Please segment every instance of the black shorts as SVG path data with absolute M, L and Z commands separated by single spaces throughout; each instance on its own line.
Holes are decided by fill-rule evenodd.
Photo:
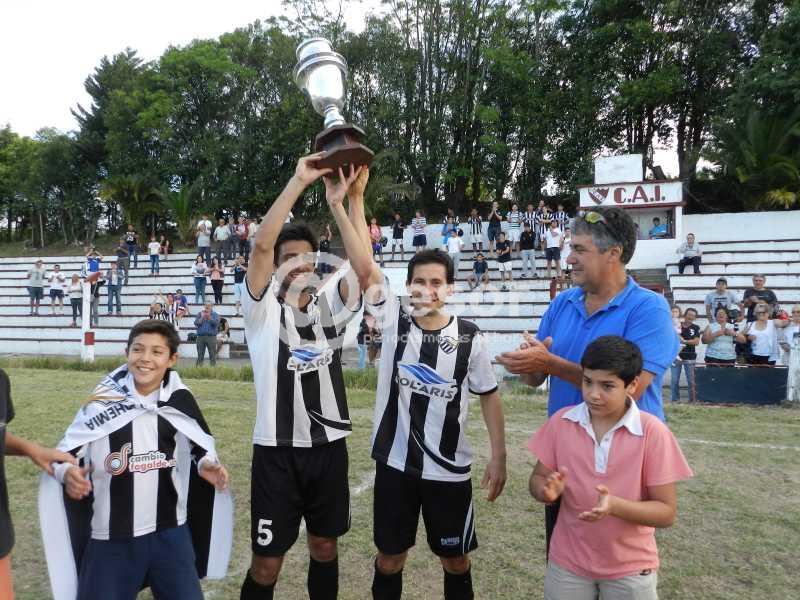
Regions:
M 423 247 L 427 245 L 427 239 L 425 234 L 420 234 L 422 235 L 414 235 L 412 245 L 415 247 Z
M 57 289 L 50 289 L 49 292 L 50 299 L 63 298 L 63 290 Z
M 454 557 L 464 555 L 476 549 L 478 545 L 475 530 L 471 480 L 454 482 L 426 480 L 411 476 L 381 463 L 376 463 L 376 474 L 373 505 L 374 523 L 373 535 L 375 545 L 381 553 L 391 555 L 403 553 L 415 545 L 419 516 L 421 510 L 427 533 L 428 544 L 435 555 L 442 557 Z
M 501 231 L 501 225 L 494 226 L 490 225 L 487 229 L 487 240 L 491 242 L 495 242 Z
M 311 535 L 327 538 L 338 538 L 350 529 L 350 504 L 348 474 L 348 456 L 345 438 L 324 445 L 310 448 L 254 446 L 251 479 L 251 531 L 252 553 L 261 556 L 282 557 L 298 539 L 301 518 L 305 519 L 307 530 Z
M 546 260 L 551 261 L 560 261 L 560 248 L 556 247 L 551 248 L 546 248 L 545 255 Z

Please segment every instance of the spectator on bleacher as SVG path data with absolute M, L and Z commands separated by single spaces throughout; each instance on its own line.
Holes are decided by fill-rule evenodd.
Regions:
M 149 315 L 149 319 L 160 320 L 170 322 L 170 316 L 168 311 L 164 305 L 160 302 L 154 302 L 150 308 Z
M 483 254 L 478 252 L 473 263 L 473 270 L 467 278 L 468 283 L 471 291 L 477 287 L 479 283 L 483 283 L 483 290 L 485 292 L 490 280 L 488 269 L 488 265 Z
M 570 218 L 567 212 L 565 211 L 563 203 L 557 203 L 557 209 L 554 213 L 552 218 L 556 221 L 558 227 L 562 232 L 566 229 L 569 224 Z
M 100 265 L 103 259 L 103 256 L 99 254 L 93 245 L 86 253 L 86 257 L 85 270 L 86 274 L 89 274 L 100 271 Z
M 379 263 L 381 267 L 384 267 L 383 252 L 383 246 L 382 242 L 383 238 L 381 227 L 377 224 L 377 220 L 374 216 L 370 222 L 368 230 L 372 248 L 373 258 Z
M 247 244 L 248 252 L 248 258 L 253 249 L 254 241 L 261 221 L 261 217 L 257 216 L 256 218 L 249 221 L 248 224 Z
M 125 278 L 125 273 L 119 268 L 116 260 L 112 260 L 110 268 L 106 271 L 105 278 L 107 289 L 107 315 L 111 316 L 114 309 L 114 302 L 116 299 L 116 315 L 121 316 L 122 305 L 121 304 L 121 291 Z
M 680 402 L 680 384 L 681 372 L 685 372 L 687 383 L 688 399 L 691 403 L 695 400 L 694 387 L 695 364 L 697 357 L 697 347 L 700 343 L 701 334 L 699 326 L 694 322 L 697 317 L 697 311 L 693 308 L 687 308 L 680 324 L 680 337 L 682 346 L 676 359 L 671 366 L 671 402 Z
M 551 279 L 551 265 L 555 266 L 558 278 L 562 278 L 561 263 L 561 257 L 560 253 L 561 249 L 563 236 L 562 231 L 558 228 L 558 224 L 555 219 L 551 219 L 548 230 L 545 234 L 545 254 L 547 273 L 547 279 Z
M 617 207 L 599 207 L 576 216 L 570 259 L 575 286 L 558 294 L 542 317 L 536 337 L 525 335 L 523 345 L 517 350 L 502 353 L 496 360 L 510 372 L 521 375 L 522 381 L 533 387 L 539 387 L 549 376 L 548 416 L 552 415 L 562 408 L 582 403 L 583 374 L 580 361 L 587 346 L 598 337 L 605 335 L 619 335 L 639 346 L 643 357 L 643 367 L 638 386 L 632 395 L 639 408 L 664 420 L 662 386 L 664 374 L 678 353 L 679 342 L 671 322 L 669 308 L 663 296 L 639 286 L 626 272 L 626 266 L 634 254 L 636 243 L 634 224 L 627 210 Z M 546 539 L 548 547 L 558 514 L 558 504 L 545 508 Z
M 746 318 L 748 323 L 756 320 L 754 313 L 755 308 L 759 302 L 765 302 L 769 305 L 770 311 L 770 319 L 774 315 L 779 301 L 773 291 L 765 287 L 766 279 L 765 275 L 761 274 L 755 274 L 752 278 L 753 286 L 746 289 L 743 295 L 742 306 L 747 309 Z
M 214 297 L 214 302 L 217 306 L 223 303 L 224 270 L 224 268 L 219 261 L 215 256 L 212 260 L 209 270 L 209 275 Z
M 132 224 L 128 224 L 127 229 L 124 235 L 124 240 L 127 247 L 129 259 L 133 259 L 133 267 L 138 268 L 138 249 L 139 237 Z
M 492 256 L 496 256 L 495 248 L 495 244 L 498 239 L 499 235 L 502 230 L 502 222 L 503 218 L 500 212 L 498 202 L 494 201 L 492 204 L 492 209 L 487 217 L 488 225 L 487 231 L 488 249 Z
M 206 223 L 211 223 L 206 219 L 204 219 L 199 222 L 195 233 L 198 255 L 203 256 L 204 262 L 209 263 L 211 258 L 211 225 L 206 226 Z
M 196 366 L 202 366 L 205 356 L 206 349 L 208 351 L 210 363 L 213 368 L 216 364 L 216 347 L 217 335 L 219 327 L 219 315 L 214 311 L 211 303 L 206 303 L 196 318 L 194 324 L 197 329 L 196 334 L 196 341 L 197 355 Z
M 160 247 L 160 252 L 162 256 L 165 262 L 168 258 L 170 250 L 170 242 L 165 234 L 161 234 L 159 239 Z
M 683 274 L 686 266 L 691 264 L 693 266 L 694 274 L 700 274 L 700 266 L 702 258 L 702 252 L 697 242 L 693 233 L 689 233 L 685 242 L 680 245 L 675 253 L 683 255 L 678 264 L 679 274 Z
M 72 311 L 72 327 L 77 327 L 77 318 L 82 315 L 83 285 L 78 274 L 74 273 L 72 276 L 67 288 L 67 293 L 69 297 Z
M 391 260 L 394 261 L 395 247 L 399 245 L 400 251 L 401 261 L 404 260 L 404 235 L 405 225 L 399 212 L 394 212 L 394 219 L 392 223 L 392 241 Z
M 469 243 L 471 243 L 473 252 L 483 251 L 483 236 L 482 219 L 478 213 L 477 209 L 473 208 L 470 212 L 470 216 L 467 220 L 467 224 L 469 232 Z
M 735 341 L 739 335 L 730 322 L 730 314 L 725 306 L 719 305 L 714 312 L 714 320 L 709 323 L 703 333 L 701 341 L 707 345 L 704 362 L 710 366 L 733 366 L 736 361 Z
M 127 245 L 124 241 L 121 237 L 115 250 L 118 265 L 126 272 L 126 278 L 124 284 L 128 285 L 129 272 L 130 268 L 130 257 Z
M 188 307 L 188 299 L 179 287 L 175 293 L 173 302 L 174 304 L 175 322 L 176 330 L 180 331 L 180 323 L 183 318 L 189 314 Z
M 213 236 L 216 253 L 216 258 L 226 266 L 228 261 L 232 255 L 231 252 L 231 231 L 224 218 L 219 218 L 217 227 L 214 229 Z
M 200 219 L 197 224 L 197 229 L 204 228 L 210 236 L 213 225 L 207 213 L 203 213 Z
M 447 215 L 444 220 L 442 225 L 441 232 L 441 240 L 442 248 L 446 251 L 449 238 L 457 232 L 457 226 L 453 217 L 449 215 Z
M 570 273 L 570 266 L 568 260 L 571 251 L 572 236 L 570 226 L 565 228 L 562 238 L 562 245 L 560 254 L 561 256 L 561 264 L 562 272 Z
M 418 210 L 415 212 L 415 216 L 412 220 L 411 225 L 414 234 L 412 244 L 416 253 L 422 252 L 426 248 L 427 244 L 426 229 L 427 221 L 422 210 Z
M 221 353 L 222 347 L 225 343 L 229 343 L 230 339 L 230 328 L 229 321 L 224 317 L 220 317 L 219 322 L 218 331 L 216 339 L 216 352 L 217 356 Z
M 513 284 L 513 263 L 511 253 L 511 244 L 506 239 L 505 233 L 501 231 L 497 237 L 496 249 L 498 254 L 497 261 L 501 279 L 501 291 L 508 291 Z
M 538 278 L 536 267 L 535 247 L 536 243 L 535 235 L 532 229 L 530 221 L 524 221 L 523 231 L 520 236 L 520 251 L 522 262 L 522 278 Z
M 359 354 L 358 370 L 365 370 L 369 343 L 368 338 L 370 334 L 370 327 L 369 318 L 374 321 L 374 317 L 365 312 L 359 325 L 359 329 L 357 333 L 357 346 Z
M 324 234 L 320 236 L 318 248 L 319 259 L 318 260 L 318 267 L 320 275 L 324 275 L 333 271 L 333 266 L 329 257 L 332 234 L 330 227 L 330 224 L 326 224 L 326 230 Z
M 782 353 L 782 365 L 790 365 L 790 358 L 795 336 L 800 336 L 800 305 L 795 305 L 791 311 L 791 319 L 786 327 L 782 331 L 783 335 L 779 343 Z
M 522 213 L 519 211 L 517 203 L 513 203 L 509 212 L 507 213 L 506 218 L 508 225 L 507 241 L 509 241 L 513 250 L 519 252 L 519 244 L 521 232 L 522 217 Z
M 461 256 L 464 246 L 464 242 L 462 236 L 462 232 L 459 228 L 449 238 L 447 244 L 447 252 L 453 262 L 455 277 L 458 278 L 458 271 L 460 264 Z
M 193 278 L 195 293 L 195 304 L 205 304 L 205 292 L 208 273 L 208 266 L 202 255 L 198 255 L 195 262 L 191 268 L 190 273 Z
M 47 279 L 49 286 L 49 295 L 51 303 L 51 315 L 63 315 L 63 309 L 64 291 L 66 287 L 66 278 L 63 272 L 61 272 L 59 264 L 55 264 L 52 271 L 47 275 Z
M 728 283 L 726 278 L 721 277 L 717 279 L 715 290 L 707 294 L 704 301 L 705 305 L 706 315 L 710 321 L 716 313 L 716 309 L 721 306 L 729 310 L 737 307 L 738 303 L 735 294 L 727 288 Z
M 538 230 L 537 230 L 539 237 L 541 251 L 546 254 L 546 235 L 550 227 L 552 219 L 552 213 L 549 207 L 542 200 L 540 203 L 540 209 L 538 212 Z
M 666 237 L 668 233 L 666 224 L 662 224 L 659 217 L 654 217 L 652 221 L 653 225 L 649 232 L 649 239 L 662 239 Z
M 249 262 L 250 248 L 248 241 L 249 231 L 249 225 L 245 216 L 240 215 L 235 230 L 240 252 L 244 257 L 246 263 Z
M 747 324 L 742 333 L 750 344 L 750 351 L 747 357 L 747 363 L 751 365 L 775 365 L 779 355 L 778 334 L 778 329 L 787 327 L 790 321 L 771 318 L 772 310 L 769 304 L 765 302 L 760 302 L 755 305 L 754 312 L 756 320 Z
M 102 286 L 105 285 L 106 281 L 101 274 L 90 286 L 91 299 L 90 304 L 90 325 L 96 328 L 99 324 L 99 310 L 100 294 Z
M 150 275 L 158 277 L 160 273 L 160 262 L 159 264 L 160 256 L 161 244 L 156 238 L 155 233 L 152 233 L 148 244 L 148 248 L 150 263 Z

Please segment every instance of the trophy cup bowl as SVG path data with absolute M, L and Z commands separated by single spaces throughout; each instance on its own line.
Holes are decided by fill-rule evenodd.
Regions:
M 294 69 L 294 79 L 299 88 L 308 96 L 316 112 L 324 117 L 325 129 L 315 137 L 315 151 L 326 151 L 326 156 L 315 163 L 320 168 L 331 168 L 335 170 L 348 165 L 358 166 L 370 164 L 375 153 L 361 143 L 365 136 L 364 131 L 357 126 L 347 123 L 342 114 L 346 92 L 344 83 L 348 72 L 345 58 L 333 51 L 330 42 L 323 38 L 311 38 L 302 42 L 295 51 L 298 62 Z

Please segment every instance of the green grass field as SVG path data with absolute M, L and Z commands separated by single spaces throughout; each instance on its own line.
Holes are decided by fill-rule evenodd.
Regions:
M 800 546 L 800 410 L 781 408 L 717 408 L 681 405 L 668 409 L 669 420 L 697 477 L 680 486 L 679 518 L 675 526 L 658 534 L 662 563 L 659 588 L 661 599 L 724 599 L 785 600 L 797 597 L 797 551 Z M 534 461 L 523 444 L 545 418 L 545 398 L 512 388 L 504 397 L 507 425 L 509 481 L 503 495 L 491 505 L 478 490 L 476 494 L 478 549 L 473 555 L 473 575 L 477 598 L 528 600 L 542 597 L 544 566 L 543 508 L 529 497 L 526 484 Z M 237 506 L 236 541 L 228 578 L 204 584 L 207 598 L 238 599 L 239 587 L 249 561 L 249 489 L 250 439 L 255 411 L 254 390 L 249 382 L 191 379 L 186 382 L 193 389 L 216 436 L 220 455 L 230 470 Z M 368 453 L 374 391 L 352 389 L 349 396 L 355 431 L 349 440 L 353 528 L 340 542 L 340 598 L 361 600 L 370 597 L 373 555 L 371 510 L 373 465 Z M 12 368 L 8 369 L 17 416 L 9 428 L 13 433 L 55 445 L 76 411 L 98 380 L 99 373 Z M 28 460 L 12 457 L 5 460 L 17 541 L 12 557 L 18 600 L 42 600 L 50 597 L 36 509 L 37 471 Z M 418 540 L 405 571 L 404 599 L 441 599 L 442 573 L 437 560 L 428 551 L 421 523 Z M 304 544 L 298 544 L 288 555 L 275 597 L 295 600 L 307 597 L 305 586 L 307 554 Z M 469 432 L 477 455 L 473 480 L 479 480 L 487 458 L 487 439 L 478 406 L 474 406 Z

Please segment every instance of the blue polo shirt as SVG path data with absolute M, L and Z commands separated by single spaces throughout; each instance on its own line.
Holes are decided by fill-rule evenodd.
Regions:
M 585 293 L 581 288 L 572 288 L 558 295 L 544 314 L 537 335 L 538 339 L 543 340 L 550 336 L 553 340 L 550 350 L 555 355 L 578 364 L 587 346 L 597 338 L 606 335 L 618 335 L 638 345 L 642 353 L 644 370 L 651 372 L 656 376 L 638 401 L 639 408 L 663 420 L 662 387 L 664 374 L 677 356 L 680 344 L 674 331 L 669 307 L 664 297 L 641 287 L 629 276 L 627 286 L 603 307 L 588 317 L 584 305 Z M 582 400 L 581 389 L 551 375 L 548 405 L 548 416 L 552 415 L 562 408 L 579 404 Z

